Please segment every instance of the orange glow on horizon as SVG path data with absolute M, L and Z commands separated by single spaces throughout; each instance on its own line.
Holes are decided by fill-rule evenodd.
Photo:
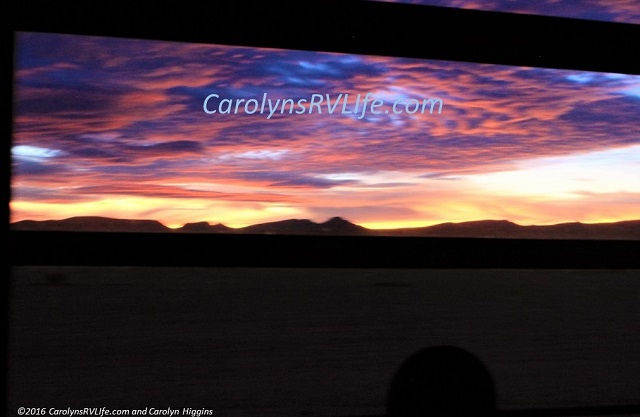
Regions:
M 188 223 L 206 222 L 212 225 L 221 224 L 233 228 L 240 228 L 256 224 L 293 219 L 307 219 L 320 223 L 325 221 L 329 218 L 314 216 L 297 208 L 278 205 L 260 205 L 253 209 L 234 207 L 234 202 L 218 202 L 215 206 L 207 201 L 190 201 L 188 207 L 183 200 L 181 210 L 167 210 L 167 199 L 156 199 L 140 197 L 125 197 L 117 199 L 106 199 L 98 201 L 69 203 L 24 202 L 16 201 L 10 203 L 12 223 L 24 220 L 58 220 L 82 216 L 92 216 L 124 219 L 147 220 L 155 220 L 172 229 L 180 228 Z M 443 213 L 451 212 L 446 209 L 431 220 L 424 217 L 420 219 L 385 219 L 384 210 L 379 211 L 380 220 L 363 220 L 335 214 L 351 222 L 372 230 L 381 230 L 425 227 L 445 223 L 457 223 L 486 220 L 507 220 L 522 226 L 537 225 L 551 225 L 563 223 L 579 222 L 587 224 L 600 223 L 608 223 L 638 219 L 637 211 L 631 206 L 626 213 L 607 214 L 604 210 L 596 209 L 594 213 L 585 212 L 572 215 L 573 207 L 556 207 L 555 210 L 545 209 L 535 210 L 525 204 L 518 208 L 516 204 L 511 215 L 502 216 L 470 207 L 451 217 L 445 217 Z M 514 212 L 521 208 L 520 215 Z M 218 213 L 217 217 L 210 213 Z M 448 204 L 443 203 L 443 209 Z

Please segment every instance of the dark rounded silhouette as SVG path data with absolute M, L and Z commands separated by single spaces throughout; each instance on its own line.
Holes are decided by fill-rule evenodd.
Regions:
M 387 398 L 387 416 L 392 417 L 465 416 L 494 416 L 496 412 L 496 396 L 493 381 L 486 367 L 478 358 L 466 350 L 452 346 L 435 346 L 418 351 L 407 359 L 400 367 L 392 379 Z

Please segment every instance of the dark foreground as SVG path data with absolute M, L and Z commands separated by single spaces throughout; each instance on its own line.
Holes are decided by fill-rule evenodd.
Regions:
M 10 314 L 8 415 L 15 415 L 18 407 L 180 408 L 211 409 L 218 416 L 348 416 L 384 414 L 385 397 L 392 374 L 409 355 L 424 347 L 444 344 L 459 346 L 479 356 L 494 377 L 500 410 L 640 405 L 640 270 L 436 270 L 90 267 L 21 267 L 13 269 Z

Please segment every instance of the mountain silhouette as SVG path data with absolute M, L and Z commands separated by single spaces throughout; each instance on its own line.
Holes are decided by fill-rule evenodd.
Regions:
M 288 220 L 257 224 L 239 229 L 237 230 L 243 233 L 256 234 L 317 234 L 317 224 L 309 220 L 303 219 L 290 219 Z
M 237 229 L 237 232 L 253 234 L 284 234 L 307 235 L 319 235 L 323 234 L 330 235 L 357 235 L 368 234 L 368 229 L 354 224 L 339 217 L 334 217 L 323 223 L 318 223 L 305 219 L 295 219 L 259 224 Z
M 323 233 L 337 234 L 341 234 L 360 235 L 368 233 L 368 229 L 358 225 L 356 225 L 340 217 L 334 217 L 319 225 Z
M 541 225 L 523 226 L 504 220 L 483 220 L 458 223 L 446 223 L 419 228 L 403 229 L 397 229 L 391 232 L 395 236 L 453 237 L 515 238 L 530 239 L 576 239 L 580 240 L 591 239 L 613 239 L 636 240 L 640 239 L 640 221 L 636 220 L 611 223 L 602 223 L 588 224 L 577 222 L 548 225 Z
M 232 233 L 234 229 L 228 227 L 222 224 L 211 225 L 206 222 L 198 222 L 194 223 L 188 223 L 175 230 L 179 232 L 192 233 Z
M 487 220 L 456 223 L 444 223 L 426 227 L 377 230 L 362 227 L 340 217 L 334 217 L 322 223 L 317 223 L 307 219 L 292 219 L 258 224 L 240 228 L 231 228 L 221 224 L 212 225 L 206 222 L 187 223 L 183 227 L 175 229 L 168 228 L 158 221 L 146 220 L 119 219 L 100 217 L 74 217 L 62 220 L 50 220 L 42 221 L 24 220 L 11 224 L 11 230 L 20 231 L 70 231 L 115 232 L 170 233 L 263 234 L 291 235 L 378 236 L 449 237 L 486 238 L 557 239 L 597 239 L 640 240 L 640 220 L 590 224 L 576 222 L 536 226 L 522 226 L 506 220 Z
M 142 220 L 120 219 L 92 216 L 80 216 L 61 220 L 52 220 L 40 221 L 26 220 L 14 223 L 10 226 L 12 230 L 49 231 L 73 231 L 96 232 L 131 232 L 154 233 L 165 233 L 172 230 L 156 220 Z
M 500 237 L 504 236 L 515 235 L 523 231 L 523 227 L 509 221 L 503 220 L 485 220 L 481 221 L 473 221 L 458 223 L 451 223 L 451 222 L 425 227 L 413 229 L 403 229 L 403 230 L 416 233 L 425 236 L 444 236 L 459 237 L 472 235 L 475 237 Z

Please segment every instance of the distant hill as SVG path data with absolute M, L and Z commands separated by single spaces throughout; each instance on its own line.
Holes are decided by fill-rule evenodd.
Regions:
M 254 225 L 236 230 L 241 233 L 260 234 L 285 234 L 308 235 L 317 235 L 321 234 L 330 235 L 364 235 L 371 234 L 371 230 L 365 228 L 338 217 L 335 217 L 323 223 L 316 223 L 306 219 L 302 220 L 295 219 Z
M 211 225 L 206 222 L 189 223 L 178 229 L 170 229 L 157 221 L 143 220 L 117 219 L 100 217 L 73 217 L 68 219 L 40 221 L 24 220 L 12 224 L 10 229 L 18 231 L 75 231 L 108 232 L 171 233 L 261 234 L 295 235 L 382 236 L 451 237 L 498 238 L 543 239 L 581 239 L 640 240 L 640 220 L 593 224 L 573 223 L 539 226 L 523 226 L 504 220 L 489 220 L 454 223 L 444 223 L 427 227 L 384 230 L 367 229 L 339 217 L 332 218 L 322 223 L 317 223 L 307 219 L 294 219 L 258 224 L 240 228 L 231 228 L 221 224 Z
M 640 240 L 640 221 L 636 220 L 611 223 L 586 224 L 577 222 L 573 223 L 564 223 L 553 225 L 535 226 L 522 226 L 505 220 L 487 220 L 456 223 L 446 223 L 420 228 L 397 229 L 390 231 L 382 231 L 383 235 L 438 237 L 473 237 L 498 238 L 547 239 L 611 239 Z
M 482 221 L 473 221 L 457 223 L 453 223 L 449 222 L 436 225 L 418 228 L 396 229 L 393 234 L 413 236 L 428 236 L 467 237 L 471 236 L 476 237 L 498 237 L 517 236 L 524 231 L 524 227 L 505 220 L 484 220 Z
M 222 224 L 211 225 L 206 222 L 199 222 L 195 223 L 187 223 L 182 227 L 174 230 L 179 232 L 190 233 L 233 233 L 234 229 L 228 227 Z
M 615 239 L 636 240 L 640 239 L 640 221 L 627 221 L 612 223 L 589 224 L 579 223 L 566 223 L 542 226 L 522 226 L 506 221 L 481 221 L 479 222 L 468 222 L 456 224 L 440 225 L 422 229 L 424 233 L 422 236 L 435 236 L 439 235 L 450 236 L 457 236 L 472 235 L 476 237 L 508 238 L 539 239 Z
M 39 221 L 27 220 L 21 221 L 11 224 L 11 230 L 38 231 L 71 231 L 94 232 L 120 232 L 165 233 L 172 230 L 159 222 L 152 220 L 141 220 L 119 219 L 100 217 L 87 217 L 74 217 L 62 220 L 53 220 Z

